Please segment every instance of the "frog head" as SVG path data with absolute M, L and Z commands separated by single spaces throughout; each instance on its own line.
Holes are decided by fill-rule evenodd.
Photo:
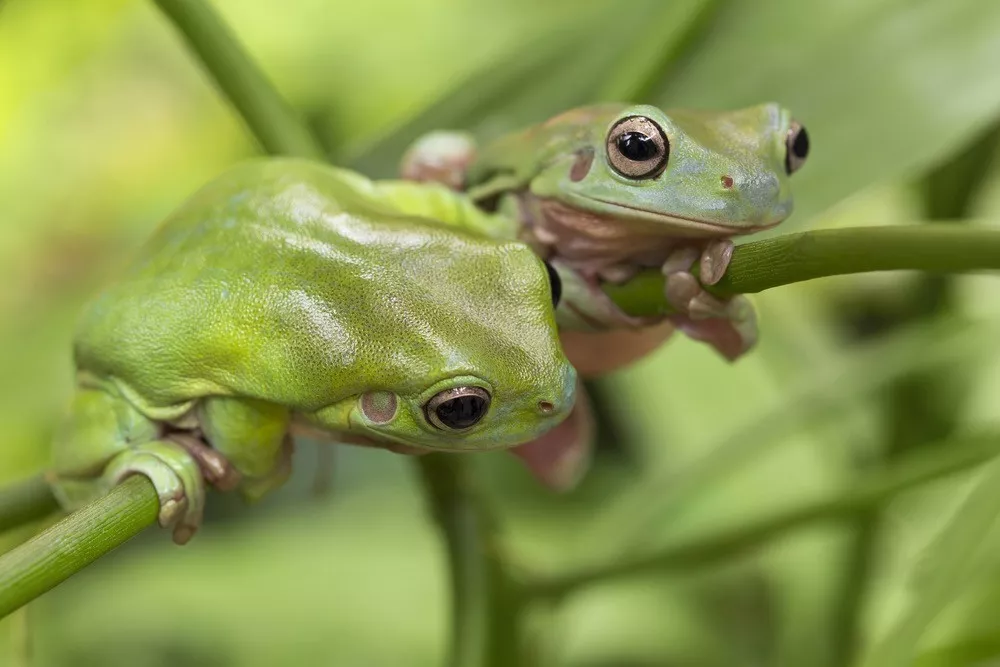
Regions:
M 789 215 L 793 206 L 788 177 L 803 164 L 809 149 L 808 135 L 785 108 L 769 103 L 734 111 L 718 112 L 672 110 L 668 113 L 652 105 L 594 107 L 588 115 L 579 110 L 558 122 L 576 127 L 537 133 L 536 138 L 551 137 L 547 147 L 536 147 L 546 160 L 539 164 L 529 186 L 533 195 L 602 217 L 618 220 L 651 233 L 667 231 L 672 235 L 707 237 L 748 233 L 776 225 Z
M 380 350 L 376 385 L 319 414 L 322 421 L 339 421 L 333 412 L 344 411 L 350 434 L 378 444 L 428 450 L 465 450 L 478 451 L 508 448 L 531 441 L 554 428 L 570 414 L 575 402 L 576 372 L 565 357 L 559 339 L 553 312 L 561 291 L 558 275 L 522 243 L 473 237 L 453 231 L 440 235 L 420 233 L 421 246 L 400 251 L 399 262 L 393 269 L 400 279 L 385 277 L 395 288 L 383 294 L 370 293 L 369 298 L 395 300 L 396 308 L 377 309 L 388 314 L 379 325 L 380 338 L 369 342 Z

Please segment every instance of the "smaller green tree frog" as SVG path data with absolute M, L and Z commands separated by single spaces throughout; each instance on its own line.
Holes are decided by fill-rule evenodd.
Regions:
M 802 166 L 809 152 L 809 136 L 784 108 L 772 103 L 726 112 L 662 110 L 654 106 L 609 104 L 574 109 L 539 125 L 500 138 L 478 149 L 469 134 L 439 131 L 423 137 L 403 156 L 402 175 L 414 181 L 436 181 L 465 190 L 483 209 L 498 209 L 521 223 L 517 234 L 562 272 L 567 285 L 559 324 L 573 329 L 590 330 L 644 326 L 656 321 L 625 316 L 599 288 L 600 281 L 625 282 L 642 268 L 660 267 L 666 276 L 665 296 L 676 312 L 670 319 L 690 336 L 707 342 L 732 360 L 753 346 L 757 336 L 755 312 L 746 296 L 720 300 L 702 288 L 722 279 L 733 253 L 732 237 L 773 227 L 785 219 L 793 209 L 788 177 Z
M 54 438 L 51 483 L 62 504 L 70 510 L 99 495 L 130 474 L 150 477 L 160 497 L 159 524 L 172 528 L 175 542 L 185 543 L 200 525 L 206 482 L 222 489 L 239 488 L 252 499 L 281 484 L 289 474 L 293 433 L 304 433 L 402 451 L 486 451 L 542 441 L 569 416 L 575 401 L 576 374 L 560 347 L 553 311 L 559 292 L 554 273 L 522 242 L 492 239 L 405 212 L 448 210 L 451 216 L 477 218 L 466 225 L 488 224 L 487 216 L 447 188 L 381 185 L 353 173 L 302 160 L 270 159 L 238 165 L 198 192 L 157 230 L 119 280 L 100 293 L 84 312 L 73 342 L 79 384 L 68 414 Z

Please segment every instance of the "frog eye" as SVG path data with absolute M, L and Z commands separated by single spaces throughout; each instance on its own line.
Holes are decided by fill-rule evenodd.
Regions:
M 490 393 L 479 387 L 465 386 L 450 389 L 440 392 L 430 399 L 425 408 L 425 415 L 429 422 L 436 427 L 443 430 L 464 430 L 470 428 L 480 421 L 487 411 L 490 403 Z
M 666 167 L 669 154 L 669 142 L 661 127 L 655 121 L 643 116 L 630 116 L 620 120 L 612 127 L 607 136 L 606 148 L 609 164 L 618 174 L 631 179 L 645 179 L 657 177 Z
M 562 288 L 562 283 L 559 275 L 552 265 L 547 262 L 543 262 L 547 271 L 548 275 L 553 304 L 553 308 L 558 307 L 561 298 Z
M 809 138 L 805 127 L 793 120 L 786 136 L 786 149 L 785 166 L 787 174 L 791 174 L 799 169 L 804 163 L 809 151 Z

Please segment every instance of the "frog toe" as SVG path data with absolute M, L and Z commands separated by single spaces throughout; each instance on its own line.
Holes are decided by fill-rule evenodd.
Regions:
M 697 306 L 691 314 L 678 314 L 670 316 L 670 320 L 689 337 L 709 344 L 728 360 L 734 361 L 752 349 L 757 342 L 758 334 L 756 312 L 748 298 L 742 295 L 738 295 L 726 300 L 712 304 L 705 300 L 696 300 Z
M 692 319 L 699 320 L 714 318 L 719 318 L 730 319 L 729 314 L 729 305 L 728 303 L 713 296 L 703 290 L 689 301 L 687 309 Z
M 699 276 L 703 285 L 714 285 L 721 280 L 729 266 L 734 249 L 734 243 L 729 239 L 713 240 L 706 245 L 700 257 L 699 264 Z
M 234 489 L 239 485 L 242 476 L 232 463 L 221 453 L 207 444 L 200 438 L 194 435 L 178 433 L 170 436 L 170 440 L 184 448 L 196 461 L 206 482 L 210 484 L 220 491 L 229 491 Z
M 666 277 L 664 292 L 667 302 L 677 311 L 684 314 L 689 313 L 690 304 L 696 297 L 704 291 L 694 276 L 687 271 L 669 273 Z

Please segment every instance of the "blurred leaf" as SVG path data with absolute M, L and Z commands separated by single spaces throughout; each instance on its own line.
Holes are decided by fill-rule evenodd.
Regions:
M 977 195 L 982 189 L 990 174 L 997 157 L 997 150 L 1000 145 L 1000 123 L 994 123 L 983 132 L 975 136 L 972 141 L 948 160 L 932 169 L 923 179 L 922 187 L 927 217 L 932 220 L 952 220 L 968 217 Z
M 780 231 L 806 223 L 814 215 L 859 190 L 874 184 L 915 177 L 922 170 L 942 160 L 993 122 L 1000 110 L 1000 49 L 1000 4 L 969 0 L 828 0 L 806 3 L 783 0 L 764 0 L 752 3 L 731 3 L 718 16 L 704 43 L 677 68 L 656 99 L 671 106 L 733 108 L 773 99 L 788 107 L 809 129 L 813 147 L 808 165 L 796 174 L 794 185 L 797 214 Z
M 963 642 L 929 651 L 919 656 L 913 663 L 913 667 L 988 667 L 994 664 L 996 659 L 1000 658 L 1000 636 L 988 636 L 979 638 L 970 638 Z
M 643 0 L 631 3 L 625 12 L 617 2 L 596 18 L 584 21 L 566 16 L 545 37 L 516 46 L 501 62 L 493 62 L 464 81 L 405 123 L 373 144 L 355 151 L 361 156 L 346 159 L 351 167 L 374 177 L 394 176 L 401 155 L 416 138 L 433 129 L 468 129 L 484 140 L 545 119 L 571 108 L 613 95 L 620 100 L 640 96 L 660 78 L 715 8 L 718 0 L 687 0 L 665 3 L 660 0 Z
M 593 550 L 613 544 L 618 550 L 628 550 L 656 539 L 670 523 L 669 519 L 697 497 L 720 487 L 725 477 L 761 458 L 766 449 L 797 429 L 811 427 L 868 393 L 902 375 L 927 367 L 951 364 L 958 358 L 973 358 L 990 348 L 996 339 L 996 327 L 987 324 L 973 325 L 943 321 L 932 325 L 916 326 L 846 354 L 838 366 L 807 381 L 806 386 L 789 392 L 777 406 L 747 423 L 740 424 L 727 436 L 708 448 L 706 457 L 686 470 L 671 470 L 650 476 L 607 505 L 601 513 L 589 521 L 587 546 Z
M 953 518 L 935 538 L 926 563 L 927 577 L 914 588 L 908 609 L 881 640 L 876 643 L 862 662 L 860 667 L 906 667 L 911 665 L 925 629 L 950 602 L 983 571 L 984 564 L 989 562 L 990 549 L 984 548 L 987 543 L 996 546 L 998 517 L 1000 517 L 1000 462 L 987 465 L 979 481 L 955 513 Z
M 630 6 L 627 11 L 619 11 L 619 20 L 611 22 L 603 28 L 604 35 L 615 30 L 630 34 L 631 42 L 625 45 L 623 54 L 616 60 L 615 67 L 594 96 L 596 100 L 642 103 L 650 97 L 674 62 L 701 34 L 720 4 L 729 4 L 723 0 L 675 0 L 651 5 L 648 12 L 635 13 L 635 8 Z M 634 31 L 631 24 L 637 24 Z

